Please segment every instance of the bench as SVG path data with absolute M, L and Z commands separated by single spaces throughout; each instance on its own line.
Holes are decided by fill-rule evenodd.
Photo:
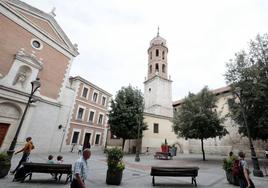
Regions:
M 156 152 L 154 156 L 155 159 L 163 159 L 167 160 L 168 159 L 172 159 L 172 155 L 171 157 L 170 153 L 166 152 Z
M 26 174 L 25 175 L 21 180 L 21 182 L 25 182 L 24 181 L 29 175 L 29 180 L 33 179 L 32 178 L 32 173 L 47 173 L 59 175 L 57 179 L 55 179 L 59 182 L 63 174 L 67 174 L 65 184 L 70 180 L 71 182 L 72 176 L 72 165 L 70 164 L 56 164 L 38 163 L 23 163 L 23 165 L 25 169 Z
M 192 179 L 192 184 L 194 183 L 197 187 L 196 178 L 198 174 L 199 167 L 160 167 L 154 166 L 152 167 L 151 168 L 151 174 L 149 175 L 153 176 L 152 179 L 152 183 L 154 187 L 155 185 L 155 176 L 165 176 L 182 177 L 191 177 Z

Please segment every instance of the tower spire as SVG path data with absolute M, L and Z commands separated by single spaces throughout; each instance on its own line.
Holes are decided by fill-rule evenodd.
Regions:
M 159 27 L 158 25 L 157 37 L 159 37 Z

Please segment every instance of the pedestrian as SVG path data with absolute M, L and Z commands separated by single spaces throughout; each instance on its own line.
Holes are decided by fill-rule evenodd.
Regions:
M 249 168 L 247 162 L 245 160 L 245 153 L 242 151 L 241 150 L 238 154 L 239 158 L 239 164 L 241 171 L 241 175 L 238 176 L 239 180 L 240 188 L 255 188 L 254 184 L 250 178 L 249 173 Z
M 35 149 L 34 148 L 34 144 L 33 146 L 32 138 L 31 137 L 27 137 L 26 139 L 26 143 L 24 147 L 20 150 L 16 152 L 15 151 L 15 155 L 21 152 L 23 152 L 23 154 L 21 160 L 20 159 L 19 163 L 16 168 L 12 171 L 11 170 L 11 174 L 13 174 L 19 169 L 22 164 L 22 163 L 27 161 L 31 152 L 31 150 Z
M 81 143 L 78 147 L 78 155 L 81 155 L 82 154 L 83 146 Z
M 86 188 L 86 186 L 84 182 L 87 178 L 88 174 L 88 168 L 87 161 L 90 157 L 91 156 L 91 152 L 90 149 L 86 148 L 87 149 L 84 149 L 81 157 L 75 162 L 74 167 L 73 173 L 74 173 L 72 182 L 71 183 L 71 188 Z

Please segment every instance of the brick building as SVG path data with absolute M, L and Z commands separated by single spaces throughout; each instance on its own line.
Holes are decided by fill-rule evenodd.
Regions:
M 70 84 L 75 92 L 74 103 L 70 122 L 70 126 L 68 130 L 68 134 L 66 140 L 66 145 L 78 145 L 82 144 L 86 148 L 90 146 L 96 147 L 100 146 L 104 146 L 106 141 L 107 127 L 107 119 L 108 107 L 110 99 L 112 95 L 106 91 L 102 89 L 90 82 L 78 76 L 70 78 Z

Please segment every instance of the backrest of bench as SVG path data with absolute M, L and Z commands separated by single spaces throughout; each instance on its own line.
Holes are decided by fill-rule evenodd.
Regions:
M 151 175 L 166 176 L 197 176 L 198 174 L 199 167 L 152 167 L 151 170 Z
M 23 164 L 26 170 L 32 172 L 49 173 L 66 173 L 68 174 L 72 172 L 72 165 L 70 164 L 56 164 L 38 163 L 25 163 Z

